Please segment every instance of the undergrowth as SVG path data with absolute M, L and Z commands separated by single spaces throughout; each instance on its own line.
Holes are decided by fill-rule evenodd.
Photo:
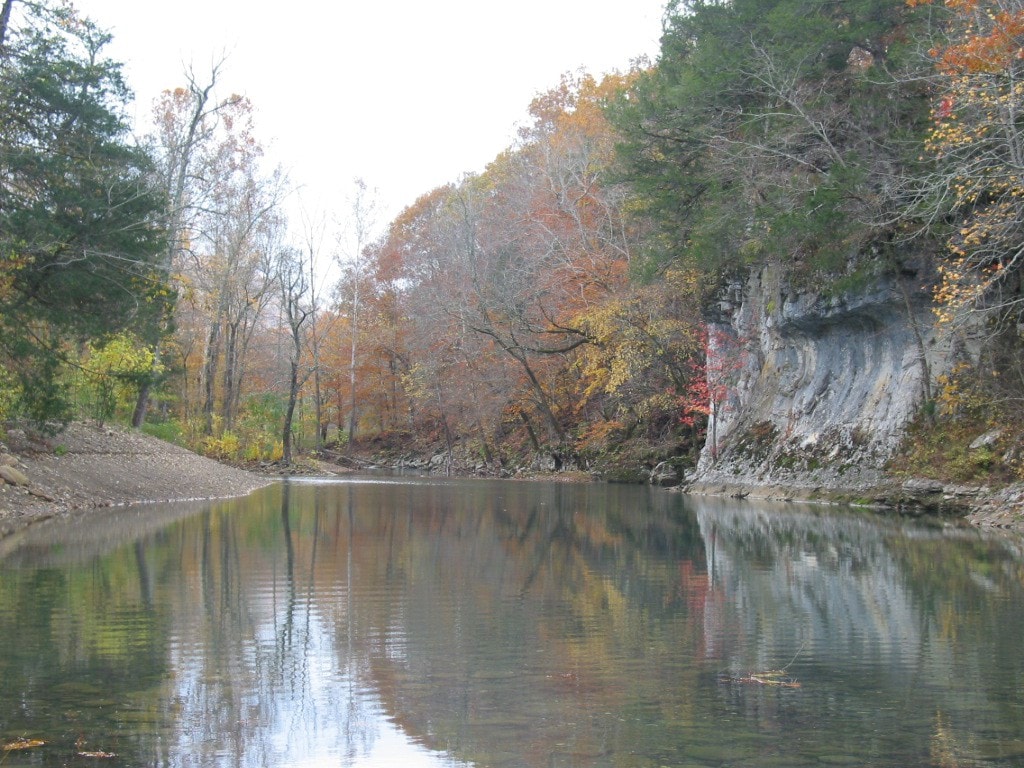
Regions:
M 1021 480 L 1024 476 L 1017 439 L 1021 433 L 1021 425 L 1001 424 L 1002 429 L 991 443 L 974 448 L 970 447 L 975 440 L 993 429 L 992 422 L 979 418 L 941 418 L 933 420 L 921 415 L 907 430 L 902 447 L 889 463 L 889 470 L 897 477 L 922 477 L 950 483 L 999 485 Z

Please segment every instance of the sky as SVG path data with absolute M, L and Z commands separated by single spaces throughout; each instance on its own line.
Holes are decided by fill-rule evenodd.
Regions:
M 202 83 L 216 61 L 225 59 L 218 94 L 245 94 L 256 108 L 256 131 L 270 158 L 285 167 L 306 211 L 330 211 L 343 216 L 360 177 L 373 192 L 383 225 L 423 193 L 483 168 L 511 143 L 533 96 L 557 85 L 562 74 L 582 69 L 594 75 L 625 69 L 640 55 L 656 60 L 665 0 L 359 0 L 260 2 L 237 0 L 77 0 L 80 10 L 114 35 L 107 55 L 123 63 L 126 77 L 136 96 L 134 115 L 139 132 L 145 132 L 153 100 L 162 90 L 185 84 L 185 70 L 191 66 Z

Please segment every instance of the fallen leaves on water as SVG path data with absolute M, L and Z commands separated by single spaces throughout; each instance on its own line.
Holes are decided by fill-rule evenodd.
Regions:
M 21 750 L 35 748 L 43 746 L 45 742 L 38 739 L 33 739 L 19 738 L 3 745 L 3 750 L 8 751 Z

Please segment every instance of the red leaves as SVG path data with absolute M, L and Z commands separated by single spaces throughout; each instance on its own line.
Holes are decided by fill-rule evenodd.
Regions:
M 706 352 L 704 362 L 698 366 L 698 370 L 692 379 L 689 390 L 679 401 L 682 412 L 680 422 L 686 426 L 693 426 L 697 416 L 709 416 L 722 410 L 727 399 L 729 390 L 746 362 L 746 354 L 739 346 L 736 339 L 727 332 L 719 328 L 709 327 L 704 329 L 704 345 Z
M 941 99 L 938 106 L 935 111 L 935 116 L 940 119 L 947 119 L 953 114 L 954 99 L 950 94 Z

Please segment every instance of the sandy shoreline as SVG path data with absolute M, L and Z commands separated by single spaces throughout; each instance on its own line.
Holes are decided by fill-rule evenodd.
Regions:
M 0 472 L 9 476 L 0 483 L 0 539 L 40 520 L 69 515 L 79 510 L 111 507 L 137 503 L 225 498 L 243 496 L 278 481 L 275 477 L 265 476 L 228 466 L 152 437 L 119 427 L 102 427 L 74 422 L 63 433 L 44 441 L 29 438 L 19 430 L 8 430 L 6 442 L 0 445 Z

